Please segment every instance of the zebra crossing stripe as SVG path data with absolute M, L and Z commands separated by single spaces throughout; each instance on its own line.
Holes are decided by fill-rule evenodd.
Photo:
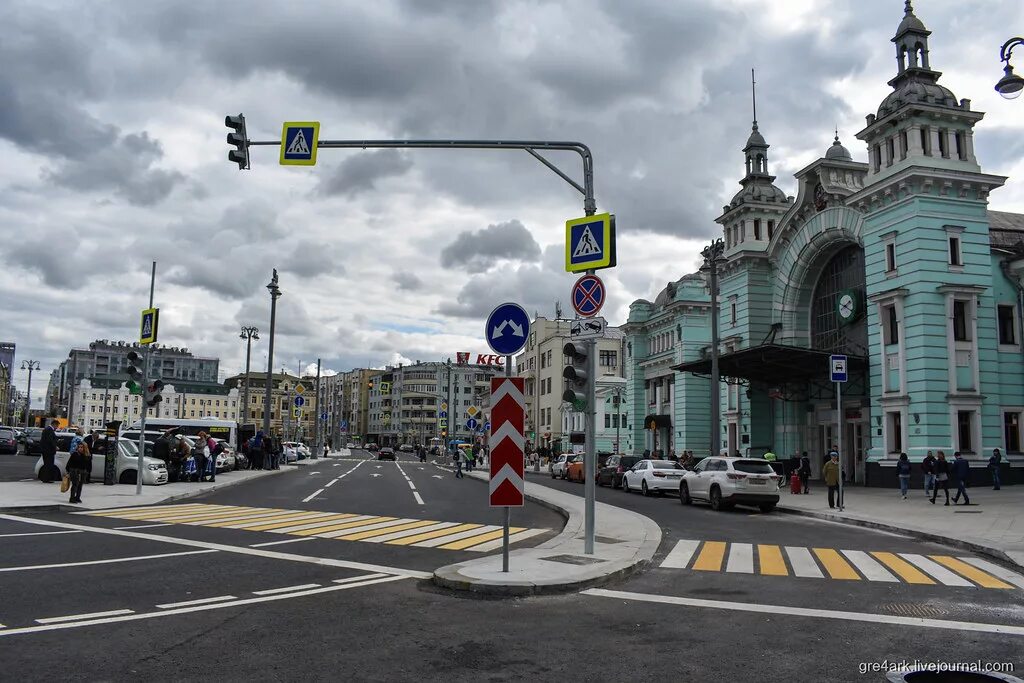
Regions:
M 395 525 L 373 530 L 359 532 L 335 537 L 341 540 L 347 540 L 354 541 L 368 539 L 377 536 L 382 536 L 400 531 L 428 526 L 432 526 L 436 522 L 430 521 L 418 520 Z
M 438 546 L 442 549 L 459 550 L 466 549 L 484 542 L 502 537 L 504 533 L 502 529 L 496 530 Z M 510 528 L 510 534 L 517 528 Z
M 986 588 L 1007 589 L 1012 589 L 1013 586 L 993 577 L 958 559 L 949 556 L 931 555 L 931 559 L 953 570 L 977 583 L 981 586 Z
M 372 516 L 361 516 L 350 520 L 334 523 L 329 523 L 319 527 L 298 531 L 293 534 L 299 536 L 319 536 L 330 537 L 326 534 L 341 533 L 346 533 L 346 530 L 355 528 L 369 523 L 386 521 L 396 519 L 392 517 Z
M 900 553 L 901 557 L 910 562 L 929 574 L 940 582 L 948 586 L 971 587 L 976 587 L 973 583 L 957 575 L 945 568 L 920 554 L 906 553 Z
M 775 545 L 763 545 L 758 545 L 758 553 L 760 564 L 760 573 L 763 575 L 787 576 L 788 572 L 779 547 Z
M 824 578 L 823 574 L 815 562 L 808 549 L 804 547 L 796 547 L 786 546 L 785 551 L 793 570 L 795 576 L 810 578 Z
M 731 543 L 729 549 L 728 560 L 726 566 L 726 571 L 732 573 L 742 573 L 753 574 L 753 545 L 745 543 Z
M 336 538 L 359 532 L 366 531 L 395 526 L 409 522 L 416 521 L 409 518 L 404 518 L 382 517 L 378 521 L 372 520 L 368 520 L 364 522 L 347 525 L 344 529 L 333 531 L 314 534 L 324 538 Z
M 871 581 L 892 582 L 898 583 L 899 579 L 897 578 L 880 564 L 866 553 L 858 550 L 841 550 L 842 554 L 846 556 L 863 575 L 867 579 Z
M 813 548 L 813 552 L 829 574 L 831 578 L 842 580 L 860 580 L 860 576 L 856 572 L 851 565 L 842 558 L 836 550 L 824 548 Z
M 872 555 L 897 574 L 905 581 L 912 584 L 925 585 L 935 585 L 934 581 L 905 560 L 890 552 L 871 552 Z
M 685 568 L 689 563 L 700 544 L 700 541 L 692 540 L 680 540 L 665 558 L 659 567 L 668 568 Z
M 237 520 L 225 523 L 216 523 L 212 524 L 198 523 L 196 525 L 215 527 L 226 527 L 234 529 L 250 529 L 265 524 L 275 522 L 290 521 L 307 520 L 318 515 L 317 514 L 306 511 L 304 512 L 293 512 L 273 515 L 264 519 L 253 519 Z
M 417 543 L 417 547 L 440 547 L 453 541 L 470 538 L 501 529 L 501 527 L 490 525 L 485 525 L 466 531 L 436 538 Z
M 458 525 L 457 523 L 447 522 L 433 522 L 428 526 L 392 532 L 387 534 L 365 539 L 369 542 L 377 543 L 381 543 L 402 538 L 408 536 L 413 536 L 427 531 L 448 530 Z
M 347 519 L 355 516 L 350 514 L 328 513 L 320 513 L 318 514 L 312 514 L 302 519 L 285 521 L 278 520 L 273 522 L 265 523 L 255 526 L 247 526 L 246 529 L 252 531 L 268 531 L 275 530 L 286 533 L 288 529 L 305 528 L 330 521 L 335 521 L 341 519 Z M 298 521 L 305 522 L 297 526 L 295 523 Z
M 517 533 L 510 533 L 509 542 L 510 544 L 550 531 L 547 529 L 526 529 Z M 474 546 L 466 549 L 475 552 L 488 552 L 502 547 L 503 541 L 501 538 L 493 540 Z
M 422 529 L 417 531 L 423 532 L 410 536 L 405 536 L 398 539 L 383 541 L 391 545 L 404 545 L 421 544 L 421 542 L 442 537 L 454 537 L 453 535 L 467 532 L 468 531 L 482 528 L 481 524 L 471 524 L 467 523 L 441 530 L 425 532 Z
M 709 541 L 704 543 L 703 547 L 694 564 L 692 569 L 700 571 L 721 571 L 722 563 L 727 544 L 723 542 Z
M 1024 589 L 1024 576 L 1011 571 L 1005 568 L 983 559 L 974 557 L 961 557 L 959 559 L 1007 582 L 1019 588 Z

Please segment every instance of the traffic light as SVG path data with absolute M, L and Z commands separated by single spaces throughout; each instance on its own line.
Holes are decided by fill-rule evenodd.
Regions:
M 146 402 L 147 406 L 152 407 L 160 403 L 163 399 L 161 394 L 164 388 L 164 384 L 161 379 L 156 379 L 147 387 L 146 396 Z
M 228 156 L 229 161 L 237 163 L 239 170 L 250 169 L 248 149 L 248 143 L 244 115 L 240 114 L 236 116 L 225 116 L 225 125 L 234 131 L 226 136 L 228 144 L 237 148 L 229 151 Z
M 563 370 L 563 377 L 565 381 L 562 399 L 573 404 L 576 410 L 583 410 L 587 405 L 589 375 L 588 370 L 588 355 L 586 346 L 579 342 L 568 342 L 563 347 L 563 354 L 571 361 Z
M 135 351 L 130 351 L 126 357 L 127 364 L 125 368 L 125 371 L 129 378 L 126 384 L 131 394 L 141 394 L 142 382 L 144 376 L 142 355 Z
M 369 382 L 368 380 L 368 390 L 372 391 L 374 387 L 374 383 L 371 379 Z

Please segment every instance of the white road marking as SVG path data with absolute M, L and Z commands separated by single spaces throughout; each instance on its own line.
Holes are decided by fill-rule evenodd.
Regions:
M 432 475 L 432 479 L 433 478 L 443 479 L 444 477 L 441 475 Z
M 924 618 L 796 607 L 783 605 L 759 604 L 646 594 L 604 589 L 589 589 L 581 592 L 586 595 L 636 601 L 732 611 L 759 613 L 775 616 L 781 615 L 908 626 L 1024 636 L 1024 626 L 1009 625 Z
M 217 551 L 212 549 L 207 550 L 189 551 L 141 556 L 88 561 L 25 566 L 5 567 L 0 568 L 0 572 L 8 572 L 71 567 L 125 562 L 175 557 L 215 552 Z
M 483 534 L 501 529 L 502 527 L 492 525 L 488 525 L 474 529 L 433 539 L 429 539 L 416 543 L 416 547 L 434 547 L 473 536 Z
M 323 493 L 324 489 L 325 488 L 321 488 L 319 489 L 309 496 L 301 501 L 305 503 L 308 502 L 320 494 Z
M 332 485 L 340 480 L 340 476 L 328 482 L 325 486 L 325 488 L 328 488 L 332 486 Z
M 118 530 L 131 529 L 135 529 L 154 528 L 166 526 L 172 526 L 172 523 L 153 523 L 155 524 L 134 525 L 118 527 L 113 527 Z
M 236 600 L 237 596 L 228 595 L 220 596 L 172 603 L 159 604 L 155 606 L 160 609 L 169 609 L 220 602 L 231 600 Z
M 526 529 L 520 532 L 511 534 L 509 538 L 510 545 L 517 542 L 536 535 L 550 531 L 547 529 Z M 503 539 L 499 538 L 485 543 L 468 548 L 465 550 L 475 552 L 488 552 L 502 547 L 503 543 Z
M 388 576 L 384 574 L 373 573 L 375 574 L 367 574 L 333 580 L 333 583 L 340 584 L 345 584 Z
M 191 539 L 164 536 L 153 534 L 103 528 L 58 521 L 28 518 L 7 514 L 0 514 L 0 519 L 59 528 L 71 528 L 95 533 L 147 540 L 207 549 L 213 551 L 222 551 L 245 555 L 320 565 L 385 573 L 409 578 L 426 579 L 432 578 L 432 573 L 415 570 L 328 558 L 314 557 Z
M 441 522 L 435 524 L 399 531 L 381 536 L 364 539 L 366 542 L 381 543 L 405 537 L 456 526 L 460 523 L 450 522 Z
M 960 557 L 959 559 L 991 574 L 1007 582 L 1020 588 L 1024 589 L 1024 577 L 1007 569 L 983 559 L 972 557 Z
M 407 523 L 421 521 L 409 518 L 402 518 L 388 521 L 371 523 L 359 526 L 356 526 L 334 531 L 326 532 L 322 534 L 315 534 L 323 538 L 333 538 L 350 534 L 373 530 L 380 529 Z
M 662 562 L 660 567 L 667 568 L 685 568 L 689 563 L 694 553 L 700 544 L 700 541 L 692 540 L 680 540 Z
M 102 612 L 62 616 L 37 619 L 35 621 L 40 624 L 52 624 L 97 618 L 131 614 L 134 614 L 134 610 L 128 609 L 115 610 Z
M 900 556 L 917 567 L 947 586 L 976 587 L 975 584 L 952 572 L 930 559 L 918 554 L 908 553 L 899 553 Z
M 865 552 L 856 550 L 841 550 L 840 552 L 848 558 L 855 566 L 868 580 L 897 583 L 901 581 Z
M 335 463 L 331 466 L 337 467 L 342 466 L 343 463 Z
M 370 476 L 373 477 L 377 477 L 382 476 L 381 474 L 377 473 L 371 473 Z
M 753 574 L 753 548 L 752 544 L 740 543 L 731 543 L 729 549 L 728 562 L 727 560 L 726 571 L 732 573 L 744 573 Z
M 823 574 L 815 562 L 808 549 L 804 547 L 796 547 L 786 546 L 785 550 L 796 577 L 823 578 Z
M 417 489 L 411 480 L 406 481 L 409 485 L 411 490 L 415 491 Z
M 309 472 L 309 476 L 311 476 L 316 475 L 321 473 L 319 471 Z
M 424 505 L 424 501 L 423 500 L 419 493 L 414 491 L 413 495 L 418 504 L 423 505 Z
M 270 589 L 258 591 L 253 591 L 253 595 L 271 595 L 296 591 L 306 590 L 320 587 L 320 584 L 312 583 L 311 584 L 307 584 Z
M 290 592 L 281 594 L 242 599 L 236 601 L 184 607 L 163 611 L 93 619 L 82 621 L 0 630 L 0 637 L 96 625 L 140 620 L 217 609 L 234 607 L 319 594 L 402 580 L 411 577 L 404 575 L 389 575 L 383 578 L 371 579 L 297 592 Z
M 16 533 L 0 534 L 0 538 L 7 537 L 39 536 L 80 533 L 79 531 L 48 531 L 46 532 L 28 532 Z
M 296 538 L 278 541 L 260 543 L 256 544 L 251 544 L 250 547 L 254 548 L 272 546 L 276 545 L 287 544 L 306 541 L 312 540 L 316 537 L 304 537 L 300 538 Z

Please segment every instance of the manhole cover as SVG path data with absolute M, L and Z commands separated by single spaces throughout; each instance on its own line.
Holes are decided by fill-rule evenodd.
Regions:
M 892 603 L 882 605 L 882 608 L 897 615 L 928 618 L 929 617 L 939 617 L 948 613 L 944 610 L 926 605 L 911 603 Z
M 565 554 L 540 558 L 540 559 L 544 560 L 576 565 L 585 565 L 603 562 L 603 560 L 593 558 Z

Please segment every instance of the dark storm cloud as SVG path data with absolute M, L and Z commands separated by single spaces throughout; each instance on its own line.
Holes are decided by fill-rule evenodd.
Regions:
M 391 177 L 401 176 L 412 167 L 412 162 L 407 156 L 394 149 L 382 149 L 377 151 L 354 154 L 343 161 L 334 173 L 320 182 L 318 192 L 323 195 L 339 195 L 351 197 L 376 188 L 378 181 Z
M 540 247 L 532 235 L 520 221 L 514 219 L 503 223 L 493 224 L 476 232 L 466 231 L 459 233 L 455 240 L 441 251 L 440 258 L 441 265 L 446 268 L 463 270 L 472 273 L 483 273 L 501 259 L 534 260 L 540 257 L 541 253 Z
M 419 290 L 423 287 L 424 283 L 418 276 L 413 273 L 405 271 L 395 271 L 392 275 L 393 280 L 401 291 L 415 291 Z
M 310 278 L 325 274 L 331 274 L 337 276 L 344 275 L 345 269 L 333 246 L 309 241 L 303 239 L 286 259 L 280 262 L 281 271 L 294 274 L 302 278 Z

